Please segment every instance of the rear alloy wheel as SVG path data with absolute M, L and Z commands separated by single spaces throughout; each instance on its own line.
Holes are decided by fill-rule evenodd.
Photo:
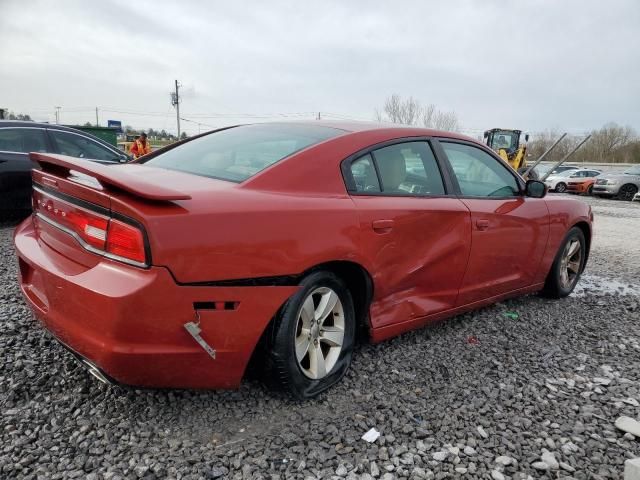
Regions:
M 567 187 L 565 183 L 564 182 L 560 182 L 556 185 L 555 190 L 556 192 L 561 193 L 565 192 Z
M 568 233 L 557 254 L 546 280 L 541 295 L 553 298 L 559 298 L 567 296 L 572 292 L 576 285 L 584 268 L 586 257 L 586 243 L 582 230 L 574 226 Z
M 624 184 L 619 190 L 618 194 L 618 198 L 622 200 L 631 201 L 635 195 L 638 191 L 638 189 L 635 185 L 631 184 Z
M 350 364 L 355 335 L 355 316 L 353 302 L 349 291 L 341 279 L 329 272 L 319 271 L 306 276 L 301 283 L 301 288 L 285 305 L 272 327 L 273 331 L 270 337 L 268 371 L 269 379 L 296 397 L 301 399 L 313 397 L 331 386 L 341 379 Z

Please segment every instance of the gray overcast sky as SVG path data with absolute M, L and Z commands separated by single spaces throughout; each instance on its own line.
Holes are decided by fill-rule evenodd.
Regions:
M 181 116 L 213 127 L 233 123 L 261 120 L 291 114 L 321 111 L 369 121 L 387 96 L 395 92 L 456 112 L 467 133 L 496 126 L 533 131 L 556 127 L 577 133 L 613 121 L 640 129 L 640 0 L 439 1 L 286 1 L 250 2 L 176 1 L 56 1 L 0 0 L 0 106 L 32 115 L 33 119 L 54 121 L 54 105 L 62 106 L 61 119 L 64 123 L 95 121 L 95 106 L 101 107 L 100 122 L 115 118 L 135 127 L 165 128 L 175 132 L 175 114 L 168 95 L 176 78 L 184 85 Z M 182 123 L 189 134 L 199 131 L 196 124 Z

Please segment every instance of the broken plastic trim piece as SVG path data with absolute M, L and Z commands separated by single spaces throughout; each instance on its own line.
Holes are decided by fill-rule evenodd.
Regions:
M 200 334 L 202 330 L 199 325 L 200 321 L 199 315 L 196 311 L 197 324 L 196 322 L 188 322 L 183 325 L 187 331 L 194 339 L 209 355 L 212 359 L 216 360 L 216 350 L 209 345 L 202 337 Z

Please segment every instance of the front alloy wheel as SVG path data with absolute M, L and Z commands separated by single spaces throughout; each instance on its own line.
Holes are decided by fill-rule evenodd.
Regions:
M 630 201 L 632 200 L 635 195 L 638 191 L 638 188 L 634 185 L 630 184 L 626 184 L 621 187 L 618 193 L 618 197 L 623 200 Z
M 568 296 L 574 289 L 584 269 L 586 258 L 586 243 L 583 231 L 577 227 L 573 227 L 567 234 L 558 251 L 555 259 L 547 276 L 541 295 L 552 298 L 559 298 Z
M 567 187 L 566 188 L 566 184 L 562 182 L 561 182 L 556 185 L 555 190 L 556 192 L 561 193 L 565 192 Z
M 573 237 L 566 245 L 562 257 L 560 271 L 560 283 L 563 288 L 572 290 L 577 281 L 582 263 L 582 248 L 579 240 Z

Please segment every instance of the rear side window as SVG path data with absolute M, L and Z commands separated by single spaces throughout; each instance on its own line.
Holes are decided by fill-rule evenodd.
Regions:
M 396 144 L 373 151 L 372 153 L 378 169 L 383 192 L 390 194 L 441 195 L 445 193 L 443 182 L 435 157 L 429 145 L 423 141 Z
M 343 130 L 313 125 L 256 124 L 237 127 L 212 133 L 190 141 L 184 144 L 143 162 L 147 165 L 230 181 L 241 182 L 249 178 L 278 161 L 312 145 L 342 134 Z
M 56 145 L 58 153 L 75 157 L 114 162 L 119 160 L 118 154 L 101 145 L 89 138 L 77 134 L 50 129 L 49 132 Z
M 366 192 L 378 193 L 381 191 L 378 179 L 371 156 L 368 154 L 352 162 L 351 167 L 351 171 L 356 187 L 356 191 L 360 193 L 368 193 Z
M 0 128 L 0 151 L 25 153 L 34 152 L 47 152 L 45 135 L 43 129 L 33 128 Z

